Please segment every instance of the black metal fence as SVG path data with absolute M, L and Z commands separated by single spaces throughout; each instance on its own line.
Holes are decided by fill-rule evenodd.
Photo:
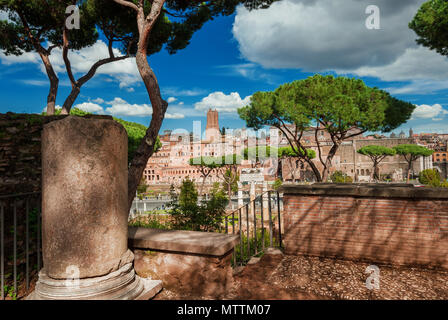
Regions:
M 0 268 L 1 300 L 10 299 L 16 299 L 27 294 L 30 288 L 31 281 L 35 280 L 42 265 L 41 250 L 41 197 L 40 193 L 22 193 L 24 194 L 0 195 Z
M 240 243 L 235 248 L 233 255 L 233 267 L 245 265 L 252 257 L 257 257 L 262 255 L 267 247 L 278 248 L 282 248 L 282 240 L 281 207 L 282 201 L 279 193 L 274 191 L 269 191 L 255 197 L 255 199 L 244 205 L 225 217 L 225 233 L 238 234 L 240 237 Z

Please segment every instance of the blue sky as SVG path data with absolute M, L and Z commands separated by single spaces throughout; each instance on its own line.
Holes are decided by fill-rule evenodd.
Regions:
M 274 89 L 283 83 L 305 78 L 317 72 L 360 77 L 369 85 L 388 90 L 396 97 L 416 104 L 417 108 L 411 120 L 395 131 L 407 131 L 411 127 L 417 132 L 448 132 L 448 59 L 415 44 L 415 34 L 406 26 L 424 0 L 374 0 L 380 10 L 380 30 L 368 30 L 364 24 L 368 16 L 364 9 L 373 1 L 361 0 L 283 0 L 273 5 L 270 9 L 249 12 L 240 7 L 233 16 L 221 17 L 209 22 L 196 34 L 187 48 L 172 56 L 163 51 L 149 58 L 150 64 L 157 75 L 163 96 L 170 102 L 166 119 L 161 130 L 181 128 L 191 131 L 193 121 L 200 119 L 205 127 L 206 110 L 210 107 L 220 110 L 220 125 L 232 128 L 244 127 L 244 122 L 237 117 L 236 109 L 246 104 L 254 92 Z M 109 114 L 148 125 L 150 120 L 150 102 L 136 70 L 134 59 L 100 68 L 99 72 L 82 90 L 74 105 L 98 113 Z M 41 112 L 45 105 L 48 88 L 48 81 L 38 58 L 32 54 L 26 54 L 19 57 L 8 57 L 0 52 L 0 113 L 8 111 L 34 113 Z M 71 53 L 72 62 L 79 75 L 92 63 L 106 54 L 104 43 L 99 42 L 92 47 L 79 52 Z M 55 51 L 53 60 L 60 78 L 60 85 L 57 104 L 61 106 L 70 89 L 68 80 L 65 76 L 59 52 Z

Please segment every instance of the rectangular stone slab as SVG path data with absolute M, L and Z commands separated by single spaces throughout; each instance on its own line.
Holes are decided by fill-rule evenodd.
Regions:
M 207 232 L 186 231 L 172 230 L 165 230 L 144 228 L 134 227 L 130 227 L 128 233 L 129 245 L 134 248 L 139 248 L 166 251 L 215 256 L 222 256 L 234 248 L 239 241 L 239 236 Z

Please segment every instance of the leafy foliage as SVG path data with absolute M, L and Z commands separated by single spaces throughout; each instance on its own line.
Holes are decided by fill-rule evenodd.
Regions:
M 369 145 L 359 149 L 357 152 L 363 155 L 365 155 L 371 157 L 393 156 L 397 153 L 394 149 L 383 146 L 377 145 Z
M 253 147 L 245 148 L 243 151 L 243 159 L 251 161 L 254 166 L 262 165 L 268 160 L 271 158 L 278 158 L 279 156 L 279 149 L 275 147 L 267 146 L 256 146 L 258 147 Z
M 273 185 L 273 189 L 275 190 L 279 189 L 282 185 L 283 183 L 281 179 L 276 179 Z
M 171 189 L 171 200 L 169 205 L 170 209 L 169 212 L 173 218 L 173 229 L 204 231 L 214 231 L 219 229 L 225 213 L 225 208 L 228 202 L 228 199 L 222 189 L 220 191 L 219 184 L 215 184 L 211 191 L 209 200 L 202 200 L 200 204 L 198 202 L 198 194 L 194 182 L 187 178 L 182 183 L 180 193 L 179 195 L 176 194 L 173 187 Z
M 402 155 L 407 162 L 408 164 L 407 176 L 407 180 L 408 182 L 410 178 L 410 174 L 413 162 L 424 155 L 424 157 L 432 155 L 433 151 L 428 149 L 425 147 L 413 144 L 403 144 L 401 145 L 395 146 L 393 147 L 397 154 Z
M 88 112 L 87 112 L 77 108 L 74 108 L 70 111 L 70 115 L 83 117 L 84 116 L 93 114 Z M 61 115 L 61 110 L 59 107 L 57 110 L 56 108 L 54 115 Z M 42 112 L 42 115 L 45 116 L 48 114 L 46 112 Z
M 146 193 L 148 186 L 146 183 L 146 181 L 143 176 L 138 187 L 137 188 L 137 192 L 140 198 L 141 196 L 142 198 L 142 194 Z
M 417 43 L 429 48 L 432 50 L 436 50 L 439 54 L 447 56 L 448 54 L 448 1 L 444 0 L 431 0 L 424 3 L 423 4 L 413 19 L 409 24 L 410 28 L 415 31 L 418 36 Z
M 416 106 L 391 97 L 389 93 L 379 89 L 366 86 L 362 80 L 352 78 L 315 75 L 314 76 L 282 85 L 272 92 L 257 92 L 253 94 L 250 105 L 238 109 L 239 116 L 246 121 L 247 126 L 259 129 L 265 126 L 273 126 L 281 130 L 289 141 L 295 152 L 307 162 L 312 168 L 317 180 L 321 181 L 328 171 L 333 157 L 341 143 L 345 140 L 368 131 L 391 131 L 409 119 Z M 314 126 L 326 130 L 330 135 L 333 142 L 333 146 L 325 160 L 320 159 L 325 169 L 320 173 L 307 152 L 308 147 L 304 145 L 301 139 L 304 132 Z
M 130 163 L 133 157 L 136 151 L 146 133 L 147 128 L 143 125 L 138 123 L 126 121 L 119 118 L 112 118 L 119 123 L 123 125 L 127 132 L 128 136 L 128 160 Z M 157 137 L 156 143 L 154 149 L 154 153 L 160 149 L 162 145 L 159 137 Z
M 192 158 L 189 160 L 189 164 L 193 166 L 205 167 L 206 168 L 210 169 L 214 169 L 218 168 L 222 166 L 222 159 L 217 158 L 217 157 L 206 156 L 202 156 L 200 157 Z
M 395 150 L 397 154 L 402 155 L 409 158 L 414 158 L 416 159 L 422 156 L 428 156 L 432 155 L 433 151 L 425 147 L 413 144 L 404 144 L 393 147 Z
M 333 183 L 352 183 L 353 181 L 353 179 L 349 176 L 341 171 L 335 171 L 331 176 L 330 178 Z
M 239 176 L 237 172 L 236 173 L 229 169 L 227 169 L 226 171 L 225 169 L 222 185 L 223 189 L 226 190 L 228 189 L 230 183 L 230 188 L 231 192 L 235 193 L 238 192 L 238 186 Z
M 374 179 L 379 180 L 380 178 L 379 171 L 379 167 L 380 162 L 384 160 L 387 156 L 393 156 L 397 153 L 394 149 L 383 146 L 377 145 L 369 145 L 361 148 L 357 151 L 359 153 L 363 155 L 367 156 L 371 159 L 373 163 L 373 167 Z
M 422 171 L 421 171 L 419 175 L 419 179 L 420 183 L 433 187 L 440 187 L 441 185 L 440 175 L 437 169 L 426 169 Z
M 34 43 L 36 41 L 40 44 L 50 43 L 54 45 L 62 45 L 62 32 L 66 16 L 65 11 L 68 6 L 73 4 L 73 0 L 0 0 L 0 10 L 7 12 L 9 20 L 4 20 L 0 21 L 0 47 L 6 55 L 18 55 L 36 50 Z M 82 28 L 72 30 L 71 47 L 74 49 L 79 49 L 94 44 L 98 38 L 98 33 L 92 20 L 86 9 L 88 1 L 84 1 L 80 4 L 80 18 L 83 21 Z
M 278 151 L 278 154 L 279 158 L 298 157 L 303 156 L 306 152 L 302 149 L 296 150 L 298 151 L 291 149 L 293 148 L 289 146 L 287 147 L 280 147 Z M 312 159 L 316 158 L 316 154 L 315 150 L 311 149 L 306 149 L 307 158 Z

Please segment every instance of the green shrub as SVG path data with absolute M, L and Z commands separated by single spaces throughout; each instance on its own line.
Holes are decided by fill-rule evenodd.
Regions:
M 443 188 L 448 188 L 448 181 L 446 181 L 440 184 L 442 185 L 439 185 Z
M 171 200 L 169 204 L 169 212 L 173 219 L 173 228 L 183 230 L 206 231 L 216 231 L 221 228 L 225 213 L 225 209 L 228 203 L 228 199 L 224 191 L 219 187 L 219 183 L 215 183 L 211 191 L 209 200 L 203 200 L 198 204 L 198 193 L 194 184 L 195 183 L 188 178 L 182 182 L 181 190 L 179 195 L 176 194 L 173 187 L 171 189 Z
M 330 177 L 331 181 L 334 183 L 352 183 L 353 181 L 352 177 L 349 176 L 340 171 L 335 171 Z
M 275 190 L 279 189 L 282 185 L 282 183 L 283 183 L 281 179 L 277 178 L 279 179 L 276 179 L 272 187 L 273 187 L 274 191 Z
M 243 263 L 243 265 L 247 264 L 251 257 L 259 257 L 263 256 L 264 252 L 262 252 L 262 245 L 263 241 L 262 230 L 258 229 L 257 232 L 257 236 L 256 240 L 253 236 L 253 232 L 251 232 L 249 240 L 246 233 L 244 232 L 241 237 L 242 241 L 242 247 L 239 241 L 236 246 L 234 251 L 237 259 L 237 263 Z M 265 228 L 264 241 L 264 247 L 267 248 L 270 246 L 269 230 Z M 277 234 L 273 234 L 273 242 L 272 247 L 279 247 L 279 242 L 277 238 Z M 248 250 L 248 241 L 250 245 L 250 253 Z M 255 253 L 255 245 L 257 249 L 257 253 Z M 232 267 L 234 263 L 232 259 Z
M 440 175 L 437 169 L 427 169 L 422 171 L 421 171 L 419 175 L 419 179 L 420 183 L 433 187 L 437 187 L 441 186 Z

